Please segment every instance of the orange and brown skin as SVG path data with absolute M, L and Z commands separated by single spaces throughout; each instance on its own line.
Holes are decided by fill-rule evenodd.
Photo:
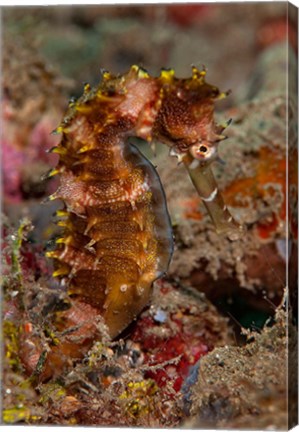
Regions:
M 96 317 L 101 316 L 107 326 L 110 337 L 115 338 L 129 325 L 149 302 L 153 281 L 166 272 L 172 253 L 172 233 L 163 190 L 154 167 L 129 142 L 130 135 L 140 137 L 150 142 L 158 140 L 171 147 L 171 151 L 191 169 L 208 171 L 210 162 L 215 159 L 218 142 L 224 138 L 221 134 L 224 127 L 216 125 L 213 120 L 214 102 L 224 96 L 217 88 L 206 83 L 204 78 L 205 73 L 193 68 L 193 76 L 188 79 L 176 79 L 172 70 L 162 71 L 160 77 L 152 77 L 134 65 L 126 75 L 115 77 L 105 72 L 101 84 L 93 90 L 86 84 L 82 97 L 76 102 L 71 103 L 64 119 L 56 131 L 62 133 L 61 143 L 52 151 L 60 155 L 60 162 L 50 175 L 60 174 L 60 187 L 50 199 L 62 199 L 66 208 L 57 214 L 62 217 L 59 223 L 64 229 L 63 236 L 57 240 L 57 249 L 46 254 L 55 260 L 56 269 L 54 273 L 67 287 L 72 306 L 69 310 L 58 314 L 56 327 L 60 330 L 81 326 L 79 338 L 72 335 L 49 351 L 43 374 L 45 378 L 55 371 L 60 370 L 67 359 L 82 357 L 90 347 L 97 332 Z M 208 182 L 203 187 L 203 200 L 215 192 Z M 27 363 L 27 370 L 34 370 L 35 360 Z M 198 166 L 191 168 L 194 159 Z M 32 358 L 36 359 L 37 355 L 33 350 Z

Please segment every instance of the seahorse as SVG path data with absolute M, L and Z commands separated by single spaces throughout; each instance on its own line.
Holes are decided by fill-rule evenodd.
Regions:
M 60 144 L 51 151 L 61 156 L 58 166 L 50 172 L 50 176 L 60 174 L 60 187 L 50 198 L 64 201 L 64 208 L 56 213 L 60 219 L 58 223 L 64 229 L 63 236 L 58 239 L 56 249 L 46 254 L 54 260 L 56 269 L 53 276 L 60 278 L 62 284 L 66 285 L 72 302 L 70 310 L 62 313 L 62 328 L 72 325 L 87 326 L 90 335 L 84 338 L 79 349 L 73 341 L 56 348 L 52 356 L 61 361 L 60 351 L 76 357 L 84 345 L 89 346 L 95 331 L 94 322 L 86 324 L 88 320 L 94 321 L 99 314 L 104 320 L 111 338 L 117 337 L 136 317 L 149 302 L 153 283 L 167 271 L 173 249 L 173 239 L 170 219 L 162 186 L 155 168 L 130 141 L 131 136 L 141 138 L 151 144 L 158 141 L 169 146 L 171 155 L 175 155 L 186 167 L 219 232 L 227 232 L 233 239 L 242 229 L 232 218 L 222 199 L 211 170 L 211 163 L 218 158 L 217 149 L 219 142 L 225 138 L 222 133 L 227 125 L 216 125 L 214 118 L 214 103 L 227 95 L 205 81 L 206 71 L 193 67 L 191 79 L 176 78 L 173 69 L 163 69 L 159 77 L 151 77 L 142 67 L 132 66 L 125 75 L 115 76 L 104 70 L 99 86 L 92 88 L 86 83 L 83 95 L 76 101 L 72 100 L 62 122 L 54 132 L 63 134 Z M 33 370 L 37 355 L 29 368 Z

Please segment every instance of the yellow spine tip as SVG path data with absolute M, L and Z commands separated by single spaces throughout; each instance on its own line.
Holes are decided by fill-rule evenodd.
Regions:
M 112 79 L 111 78 L 111 73 L 105 70 L 103 70 L 101 71 L 103 79 L 106 80 Z
M 76 104 L 76 108 L 75 108 L 77 112 L 82 113 L 87 113 L 91 112 L 93 108 L 89 105 L 82 103 L 84 104 Z
M 49 258 L 56 258 L 57 256 L 57 251 L 47 251 L 45 254 L 46 257 Z
M 56 239 L 55 243 L 58 244 L 62 244 L 66 243 L 66 239 L 64 238 L 60 238 Z
M 61 170 L 56 168 L 56 169 L 51 170 L 48 175 L 49 178 L 53 177 L 61 172 Z
M 67 222 L 69 221 L 61 220 L 57 222 L 57 226 L 64 227 L 68 227 L 69 223 Z
M 149 74 L 148 73 L 145 69 L 140 67 L 138 71 L 138 78 L 149 78 Z
M 140 67 L 136 65 L 132 65 L 130 69 L 132 72 L 138 73 L 140 68 L 138 68 Z
M 67 153 L 67 150 L 64 148 L 60 146 L 56 146 L 52 148 L 49 151 L 49 153 L 52 153 L 62 155 Z
M 227 97 L 226 93 L 221 93 L 218 98 L 219 100 L 223 99 Z
M 86 145 L 82 147 L 76 152 L 79 154 L 84 153 L 92 149 L 93 148 L 88 145 Z
M 65 210 L 57 210 L 56 212 L 56 216 L 59 217 L 64 217 L 68 216 L 68 212 Z
M 225 92 L 222 92 L 218 95 L 216 99 L 219 100 L 225 99 L 231 92 L 231 90 L 229 90 Z
M 91 90 L 91 87 L 89 83 L 85 83 L 84 86 L 84 92 L 87 93 Z
M 63 125 L 62 127 L 61 125 L 57 127 L 55 131 L 58 135 L 59 134 L 63 132 L 64 132 L 64 130 Z
M 49 201 L 53 201 L 59 198 L 57 194 L 58 193 L 53 193 L 55 194 L 50 195 L 48 198 Z
M 104 94 L 99 90 L 96 95 L 99 100 L 103 102 L 110 102 L 114 99 L 112 98 L 114 97 L 108 96 Z M 87 108 L 90 110 L 92 110 L 92 108 L 90 107 Z
M 69 272 L 69 270 L 65 268 L 60 268 L 62 269 L 59 269 L 53 272 L 52 276 L 55 277 L 63 276 L 68 274 Z
M 174 69 L 161 69 L 160 77 L 164 80 L 168 81 L 172 80 L 175 74 L 175 73 Z

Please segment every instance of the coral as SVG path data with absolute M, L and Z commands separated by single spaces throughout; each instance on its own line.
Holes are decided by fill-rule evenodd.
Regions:
M 273 429 L 287 429 L 286 403 L 287 399 L 285 384 L 286 376 L 286 316 L 282 307 L 276 312 L 274 325 L 270 327 L 266 326 L 261 333 L 247 333 L 247 344 L 243 347 L 228 347 L 218 348 L 204 358 L 200 364 L 198 381 L 192 388 L 192 406 L 191 410 L 192 418 L 185 425 L 186 427 L 239 428 L 265 428 L 270 424 Z
M 3 54 L 4 61 L 3 76 L 3 96 L 2 105 L 3 127 L 4 133 L 2 137 L 4 205 L 6 209 L 12 213 L 15 219 L 17 205 L 28 199 L 37 199 L 51 192 L 53 185 L 41 181 L 42 175 L 50 169 L 50 165 L 56 162 L 56 156 L 48 154 L 44 151 L 54 146 L 58 138 L 50 135 L 60 117 L 63 104 L 63 96 L 66 92 L 67 81 L 60 79 L 57 72 L 49 67 L 38 53 L 37 49 L 30 45 L 19 37 L 5 32 Z
M 130 339 L 141 347 L 144 357 L 144 363 L 149 365 L 149 369 L 146 373 L 146 376 L 154 379 L 161 388 L 165 387 L 165 391 L 174 399 L 188 375 L 192 366 L 203 356 L 216 345 L 223 345 L 230 340 L 229 335 L 226 340 L 225 331 L 226 321 L 219 319 L 215 320 L 213 316 L 215 310 L 205 299 L 193 290 L 179 286 L 175 288 L 170 284 L 162 281 L 156 285 L 150 308 L 142 313 L 135 327 L 131 332 Z
M 120 395 L 119 399 L 124 400 L 125 406 L 125 410 L 133 417 L 137 417 L 147 415 L 154 409 L 154 399 L 153 397 L 159 390 L 157 386 L 153 380 L 148 379 L 148 380 L 139 381 L 135 382 L 129 382 L 125 391 Z

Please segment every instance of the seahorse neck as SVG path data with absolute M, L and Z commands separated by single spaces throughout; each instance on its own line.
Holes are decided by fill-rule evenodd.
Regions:
M 118 106 L 116 110 L 117 115 L 123 118 L 129 118 L 134 125 L 131 135 L 150 141 L 152 140 L 152 129 L 161 104 L 160 97 L 160 87 L 154 78 L 148 77 L 150 78 L 134 79 L 126 84 L 126 96 L 122 102 Z

